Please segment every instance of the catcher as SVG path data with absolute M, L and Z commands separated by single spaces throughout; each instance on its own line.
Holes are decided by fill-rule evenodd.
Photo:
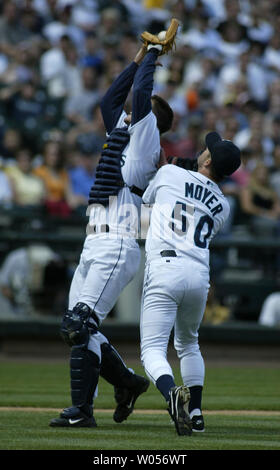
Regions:
M 66 343 L 71 346 L 70 361 L 71 392 L 72 406 L 63 410 L 59 417 L 52 420 L 50 425 L 57 427 L 96 427 L 96 422 L 93 413 L 93 401 L 96 394 L 100 375 L 114 386 L 117 405 L 114 415 L 114 420 L 119 423 L 126 419 L 132 411 L 137 397 L 148 389 L 149 381 L 145 378 L 137 375 L 128 369 L 117 352 L 99 329 L 116 302 L 122 290 L 136 274 L 140 260 L 140 251 L 136 238 L 135 227 L 131 227 L 131 219 L 124 217 L 128 206 L 140 210 L 143 192 L 158 169 L 160 154 L 160 135 L 169 130 L 172 124 L 173 113 L 167 102 L 158 96 L 152 96 L 154 73 L 158 56 L 170 50 L 174 44 L 178 23 L 173 19 L 163 41 L 153 36 L 146 39 L 147 32 L 142 34 L 144 43 L 134 60 L 115 80 L 105 95 L 101 103 L 101 110 L 108 137 L 104 146 L 96 173 L 96 179 L 89 196 L 90 216 L 89 228 L 80 259 L 71 284 L 68 309 L 62 320 L 61 333 Z M 124 105 L 133 84 L 132 111 L 129 115 L 124 112 Z M 115 196 L 114 217 L 110 218 L 109 201 L 110 196 Z

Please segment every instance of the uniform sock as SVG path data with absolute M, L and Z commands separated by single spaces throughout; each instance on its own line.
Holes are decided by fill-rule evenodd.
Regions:
M 175 386 L 175 383 L 173 377 L 169 375 L 162 375 L 162 376 L 158 378 L 156 382 L 156 386 L 161 393 L 164 397 L 166 401 L 169 401 L 169 392 L 171 388 Z
M 196 409 L 196 408 L 192 410 L 189 414 L 190 414 L 190 417 L 192 420 L 193 416 L 200 416 L 202 413 L 200 409 Z
M 189 387 L 190 393 L 190 397 L 189 410 L 190 414 L 194 409 L 199 409 L 201 410 L 202 397 L 202 393 L 203 387 L 201 386 L 191 386 L 193 387 Z

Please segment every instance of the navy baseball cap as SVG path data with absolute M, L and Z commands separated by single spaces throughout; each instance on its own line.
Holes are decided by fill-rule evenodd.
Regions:
M 224 177 L 229 176 L 236 171 L 239 167 L 241 163 L 241 153 L 239 148 L 231 141 L 222 139 L 220 135 L 216 132 L 211 132 L 206 135 L 205 142 L 208 149 L 211 155 L 212 165 L 215 171 L 219 177 Z

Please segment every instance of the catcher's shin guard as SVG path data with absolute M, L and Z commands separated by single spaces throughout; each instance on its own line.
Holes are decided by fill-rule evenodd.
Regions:
M 128 369 L 115 349 L 109 343 L 103 343 L 101 347 L 102 359 L 101 364 L 100 375 L 106 380 L 114 386 L 114 394 L 117 405 L 113 417 L 115 422 L 120 423 L 127 419 L 128 417 L 133 411 L 135 403 L 138 397 L 148 389 L 149 385 L 149 381 L 145 378 L 135 374 L 129 369 Z
M 98 383 L 100 371 L 100 362 L 98 356 L 91 351 L 79 346 L 73 346 L 71 350 L 70 366 L 71 388 L 72 405 L 81 408 L 88 411 L 92 406 L 94 393 Z
M 122 359 L 118 353 L 111 344 L 107 343 L 103 343 L 101 346 L 101 353 L 102 357 L 101 361 L 100 374 L 106 381 L 115 386 L 122 387 L 127 387 L 129 388 L 134 385 L 134 374 L 127 368 Z

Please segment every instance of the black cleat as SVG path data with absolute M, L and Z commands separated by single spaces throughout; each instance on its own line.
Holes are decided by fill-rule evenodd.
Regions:
M 119 388 L 115 387 L 115 399 L 117 403 L 117 406 L 113 416 L 114 422 L 120 423 L 127 419 L 129 415 L 133 412 L 134 406 L 137 399 L 142 393 L 146 392 L 149 386 L 150 382 L 145 377 L 139 376 L 135 374 L 134 378 L 137 380 L 137 384 L 131 389 L 125 388 Z
M 59 417 L 52 419 L 49 425 L 52 427 L 76 427 L 74 428 L 81 427 L 85 427 L 89 428 L 96 427 L 97 425 L 93 415 L 89 416 L 83 412 L 77 407 L 71 407 L 63 410 Z
M 178 435 L 192 435 L 192 421 L 187 410 L 188 410 L 188 407 L 190 399 L 190 393 L 188 387 L 184 386 L 177 386 L 179 387 L 174 387 L 170 390 L 169 413 L 171 417 L 174 422 L 176 430 Z
M 192 417 L 192 428 L 194 432 L 204 432 L 205 430 L 204 424 L 204 420 L 202 415 L 197 415 Z

